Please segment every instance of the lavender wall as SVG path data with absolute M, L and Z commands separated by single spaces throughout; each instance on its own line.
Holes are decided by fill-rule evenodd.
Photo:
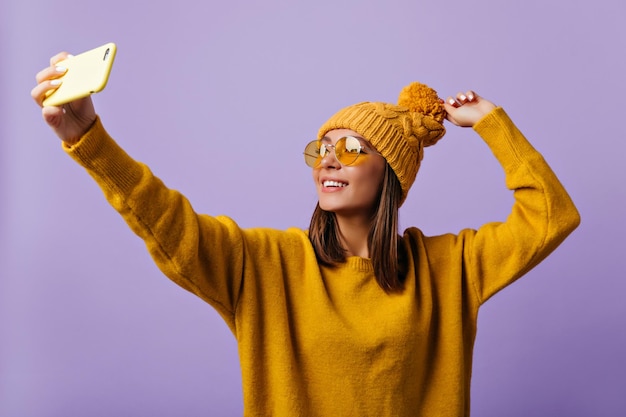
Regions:
M 473 414 L 479 416 L 617 416 L 625 409 L 626 348 L 625 179 L 626 130 L 623 113 L 626 36 L 623 27 L 626 8 L 622 0 L 552 1 L 449 0 L 444 2 L 410 0 L 222 1 L 151 2 L 74 0 L 1 2 L 0 211 L 0 417 L 105 416 L 234 416 L 242 412 L 239 367 L 234 339 L 212 308 L 162 277 L 141 244 L 109 206 L 91 179 L 64 154 L 29 97 L 35 75 L 59 49 L 79 52 L 112 40 L 119 45 L 117 60 L 107 89 L 95 97 L 96 107 L 110 133 L 135 157 L 145 162 L 171 186 L 185 192 L 199 211 L 233 216 L 243 226 L 306 227 L 316 199 L 308 168 L 302 163 L 301 149 L 325 119 L 341 106 L 364 100 L 394 101 L 401 87 L 414 79 L 431 84 L 443 97 L 471 87 L 504 107 L 556 170 L 577 204 L 584 220 L 580 228 L 544 263 L 486 304 L 480 316 L 473 382 Z M 401 213 L 403 225 L 419 225 L 427 234 L 446 232 L 506 218 L 511 203 L 500 169 L 484 144 L 470 131 L 449 126 L 447 137 L 427 153 L 420 175 Z

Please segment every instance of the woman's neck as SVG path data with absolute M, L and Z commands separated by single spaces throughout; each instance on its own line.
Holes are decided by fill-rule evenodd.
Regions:
M 337 216 L 337 222 L 339 233 L 340 242 L 345 249 L 347 256 L 356 256 L 364 258 L 370 258 L 368 240 L 371 227 L 371 222 L 370 218 L 354 217 L 355 216 L 345 217 Z

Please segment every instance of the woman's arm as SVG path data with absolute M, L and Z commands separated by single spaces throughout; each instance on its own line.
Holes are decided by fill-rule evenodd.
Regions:
M 473 284 L 481 304 L 499 290 L 524 274 L 548 256 L 580 223 L 580 216 L 570 197 L 541 154 L 537 152 L 513 123 L 503 109 L 471 92 L 459 94 L 456 99 L 449 98 L 445 105 L 449 120 L 456 125 L 472 127 L 487 144 L 504 169 L 506 185 L 512 191 L 515 199 L 511 212 L 506 221 L 486 224 L 477 230 L 464 230 L 458 235 L 463 247 L 464 266 L 467 278 Z
M 144 240 L 151 255 L 159 267 L 169 278 L 213 305 L 233 329 L 235 307 L 241 283 L 244 253 L 242 232 L 235 223 L 226 218 L 216 218 L 197 214 L 185 197 L 176 191 L 168 188 L 144 165 L 134 160 L 108 135 L 96 114 L 91 99 L 87 97 L 58 107 L 42 107 L 43 118 L 61 140 L 67 153 L 87 170 L 101 188 L 110 204 L 120 213 L 133 231 Z M 61 53 L 51 59 L 51 65 L 37 74 L 37 85 L 30 93 L 40 107 L 47 92 L 59 87 L 55 81 L 65 72 L 55 64 L 66 57 L 68 53 Z

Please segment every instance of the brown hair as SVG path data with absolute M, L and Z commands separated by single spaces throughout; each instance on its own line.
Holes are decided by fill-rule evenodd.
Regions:
M 403 249 L 401 240 L 398 234 L 398 211 L 403 198 L 403 193 L 401 185 L 396 175 L 388 163 L 386 164 L 385 171 L 377 206 L 372 216 L 371 229 L 368 238 L 368 248 L 376 279 L 381 288 L 388 293 L 397 292 L 403 289 L 404 275 Z M 312 216 L 309 229 L 309 236 L 319 263 L 326 266 L 334 266 L 346 261 L 346 251 L 341 245 L 335 213 L 321 209 L 318 202 Z

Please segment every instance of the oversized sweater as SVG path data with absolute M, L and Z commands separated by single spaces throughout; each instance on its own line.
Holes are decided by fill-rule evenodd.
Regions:
M 224 318 L 239 344 L 245 416 L 390 416 L 469 416 L 472 358 L 479 307 L 495 293 L 524 274 L 552 252 L 579 223 L 578 212 L 561 184 L 539 153 L 528 142 L 500 107 L 473 126 L 504 168 L 507 188 L 514 191 L 514 204 L 506 222 L 488 223 L 477 230 L 465 229 L 456 234 L 425 236 L 417 227 L 404 230 L 403 240 L 409 267 L 403 292 L 387 294 L 377 285 L 370 259 L 351 257 L 337 267 L 319 266 L 306 230 L 292 228 L 284 231 L 260 228 L 242 229 L 228 217 L 197 214 L 183 195 L 166 187 L 147 167 L 128 156 L 106 133 L 99 118 L 77 145 L 66 149 L 96 180 L 109 201 L 146 245 L 156 264 L 171 280 L 208 302 Z

